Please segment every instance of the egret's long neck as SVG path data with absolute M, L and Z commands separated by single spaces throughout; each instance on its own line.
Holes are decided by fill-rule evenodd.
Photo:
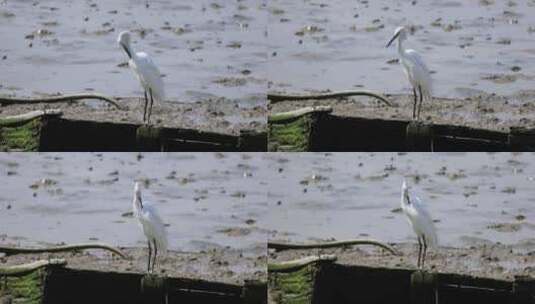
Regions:
M 399 38 L 398 37 L 398 41 L 397 43 L 398 47 L 398 51 L 399 55 L 403 55 L 404 53 L 403 43 L 403 39 Z

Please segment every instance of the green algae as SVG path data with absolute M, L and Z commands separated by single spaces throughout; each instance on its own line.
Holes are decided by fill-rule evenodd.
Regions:
M 285 304 L 308 304 L 312 303 L 313 292 L 314 288 L 315 275 L 317 270 L 317 266 L 310 264 L 296 271 L 281 273 L 283 272 L 270 272 L 269 277 L 270 292 L 276 303 Z
M 294 119 L 270 121 L 269 123 L 268 144 L 268 151 L 277 151 L 300 152 L 309 150 L 310 142 L 310 137 L 312 122 L 312 117 L 309 115 L 305 115 Z
M 0 299 L 7 298 L 11 298 L 13 303 L 38 304 L 42 303 L 43 298 L 44 270 L 36 270 L 27 275 L 19 276 L 0 277 Z
M 19 125 L 13 125 L 5 124 L 0 121 L 0 151 L 38 151 L 39 147 L 41 124 L 41 119 L 34 119 Z

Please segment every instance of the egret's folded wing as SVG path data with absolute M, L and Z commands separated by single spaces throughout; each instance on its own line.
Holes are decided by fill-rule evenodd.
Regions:
M 147 217 L 147 220 L 151 222 L 153 231 L 157 239 L 159 249 L 163 252 L 167 250 L 167 234 L 164 223 L 155 207 L 151 204 L 145 203 L 143 208 L 145 213 Z
M 158 68 L 149 55 L 143 52 L 138 52 L 136 58 L 137 56 L 135 63 L 136 67 L 135 68 L 138 73 L 142 79 L 142 81 L 149 85 L 152 90 L 153 95 L 156 100 L 161 101 L 165 100 L 165 96 L 164 85 L 160 72 Z
M 414 196 L 413 200 L 414 205 L 420 215 L 420 220 L 423 224 L 421 228 L 425 234 L 429 236 L 428 244 L 433 247 L 436 247 L 438 244 L 438 238 L 433 220 L 430 214 L 425 206 L 419 197 Z
M 424 90 L 427 95 L 431 96 L 432 88 L 432 80 L 430 76 L 430 72 L 428 68 L 420 54 L 414 50 L 410 49 L 405 51 L 405 55 L 409 64 L 410 73 L 416 78 L 424 84 Z

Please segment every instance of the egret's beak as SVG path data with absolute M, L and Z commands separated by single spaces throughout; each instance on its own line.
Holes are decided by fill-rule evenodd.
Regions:
M 410 205 L 411 204 L 410 197 L 408 194 L 408 192 L 405 192 L 405 197 L 407 201 L 407 204 Z
M 132 58 L 131 54 L 128 48 L 122 43 L 121 44 L 121 45 L 127 54 L 130 59 Z
M 399 35 L 401 33 L 399 32 L 395 34 L 391 39 L 386 46 L 387 49 Z

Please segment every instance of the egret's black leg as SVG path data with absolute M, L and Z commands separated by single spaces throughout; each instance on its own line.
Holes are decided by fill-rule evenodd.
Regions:
M 152 89 L 149 89 L 150 97 L 150 105 L 148 115 L 148 122 L 150 125 L 150 117 L 152 112 L 153 100 L 153 96 Z
M 415 88 L 413 88 L 414 103 L 413 106 L 413 120 L 415 119 L 416 115 L 417 98 L 417 93 Z
M 420 268 L 421 260 L 422 247 L 422 243 L 420 237 L 418 237 L 419 250 L 418 251 L 418 258 L 417 267 Z
M 425 262 L 425 258 L 427 250 L 427 244 L 426 240 L 425 235 L 421 238 L 423 238 L 423 250 L 422 265 L 422 269 L 424 266 Z
M 148 101 L 147 91 L 145 89 L 144 93 L 145 99 L 143 115 L 143 122 L 147 121 L 146 120 L 146 116 Z
M 149 253 L 148 256 L 148 261 L 147 272 L 150 272 L 151 257 L 152 253 L 151 243 L 149 239 L 148 244 Z
M 420 101 L 418 109 L 417 119 L 419 120 L 420 118 L 420 114 L 423 101 L 423 97 L 422 90 L 421 86 L 419 86 Z
M 154 270 L 154 269 L 156 262 L 158 252 L 157 248 L 157 244 L 155 240 L 154 241 L 154 245 L 155 251 L 152 267 L 153 272 Z

